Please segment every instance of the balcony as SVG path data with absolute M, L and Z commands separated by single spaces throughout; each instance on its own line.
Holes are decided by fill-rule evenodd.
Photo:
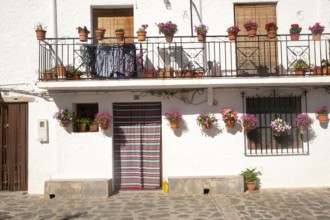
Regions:
M 251 38 L 244 36 L 238 36 L 237 40 L 233 41 L 228 40 L 226 36 L 208 36 L 205 42 L 199 42 L 196 37 L 175 37 L 172 43 L 166 42 L 164 37 L 148 37 L 146 41 L 140 42 L 135 38 L 126 38 L 121 42 L 117 42 L 115 38 L 107 38 L 98 42 L 91 37 L 86 43 L 74 38 L 66 38 L 48 39 L 39 42 L 39 87 L 48 90 L 102 90 L 143 89 L 154 89 L 224 87 L 251 87 L 274 86 L 330 86 L 330 55 L 330 34 L 323 34 L 321 41 L 313 41 L 311 35 L 300 35 L 300 41 L 291 41 L 289 35 L 278 35 L 276 39 L 269 39 L 264 34 Z M 302 73 L 296 73 L 295 68 L 300 59 L 306 63 Z

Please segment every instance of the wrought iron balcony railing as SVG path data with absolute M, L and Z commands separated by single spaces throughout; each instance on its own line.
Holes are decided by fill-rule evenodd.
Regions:
M 199 42 L 196 37 L 175 37 L 173 42 L 167 43 L 164 37 L 148 37 L 146 41 L 139 42 L 136 38 L 126 38 L 121 42 L 116 42 L 116 38 L 107 38 L 101 41 L 90 38 L 86 43 L 74 38 L 49 38 L 39 43 L 39 80 L 70 80 L 75 78 L 86 79 L 93 79 L 152 78 L 224 77 L 286 76 L 298 74 L 311 76 L 324 75 L 330 75 L 330 34 L 323 34 L 320 41 L 313 41 L 311 35 L 301 35 L 299 41 L 291 41 L 289 35 L 279 35 L 274 39 L 268 39 L 267 36 L 261 35 L 251 38 L 240 36 L 235 40 L 229 41 L 226 36 L 208 36 L 205 42 Z M 298 69 L 303 71 L 295 73 Z

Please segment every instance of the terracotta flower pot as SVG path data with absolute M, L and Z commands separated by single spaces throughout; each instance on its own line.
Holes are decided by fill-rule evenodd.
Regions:
M 89 130 L 90 132 L 94 132 L 98 131 L 98 125 L 94 123 L 89 126 Z
M 46 31 L 42 30 L 36 30 L 37 41 L 38 40 L 43 40 L 41 41 L 45 40 L 46 36 Z
M 278 131 L 274 130 L 273 133 L 274 136 L 279 137 L 281 136 L 283 132 Z
M 70 120 L 60 120 L 60 126 L 65 128 L 69 126 L 71 122 Z
M 124 32 L 122 31 L 118 31 L 120 32 L 115 32 L 116 38 L 118 43 L 123 41 L 124 39 Z
M 44 72 L 43 75 L 43 79 L 46 80 L 52 80 L 53 78 L 53 74 L 50 72 Z
M 104 29 L 96 29 L 95 32 L 95 36 L 97 40 L 103 40 L 104 39 L 104 35 L 106 30 Z
M 226 127 L 230 129 L 234 128 L 235 126 L 236 121 L 232 120 L 227 120 L 226 122 L 225 120 Z
M 312 40 L 315 41 L 320 41 L 321 37 L 321 34 L 318 34 L 312 33 Z
M 277 30 L 275 29 L 270 29 L 267 34 L 268 35 L 268 39 L 272 39 L 276 38 L 277 32 Z
M 166 43 L 167 42 L 172 42 L 173 40 L 174 34 L 165 34 Z
M 305 74 L 305 70 L 295 70 L 295 75 L 304 75 Z
M 65 79 L 66 77 L 66 67 L 64 66 L 57 66 L 56 69 L 57 77 L 60 79 Z
M 81 42 L 86 42 L 88 38 L 88 33 L 83 31 L 80 31 L 79 34 L 79 38 Z
M 78 127 L 78 131 L 81 132 L 86 132 L 87 130 L 87 125 L 83 124 L 79 124 Z
M 298 41 L 299 40 L 299 36 L 301 35 L 297 34 L 291 34 L 290 37 L 291 41 Z
M 206 36 L 201 34 L 199 34 L 198 33 L 197 38 L 199 42 L 204 42 L 206 40 Z
M 300 134 L 304 134 L 307 133 L 308 127 L 309 126 L 299 126 L 299 130 Z
M 237 33 L 235 32 L 229 32 L 228 35 L 228 39 L 231 40 L 236 40 L 237 36 Z
M 99 125 L 102 131 L 104 131 L 108 130 L 109 126 L 109 122 L 108 121 L 100 124 Z
M 328 118 L 328 114 L 318 114 L 318 116 L 317 117 L 320 123 L 327 123 L 329 119 Z
M 248 37 L 255 37 L 256 35 L 257 29 L 256 28 L 252 28 L 248 30 L 247 29 L 247 33 Z
M 248 191 L 255 191 L 256 186 L 256 182 L 247 182 L 246 180 L 246 184 Z
M 170 121 L 170 126 L 173 130 L 177 130 L 179 127 L 179 123 L 176 121 Z
M 138 31 L 136 32 L 137 34 L 138 41 L 145 41 L 146 39 L 146 33 L 148 32 L 144 31 Z

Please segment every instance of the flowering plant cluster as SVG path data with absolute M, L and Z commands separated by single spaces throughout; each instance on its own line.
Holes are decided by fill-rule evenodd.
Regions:
M 94 123 L 99 124 L 107 123 L 111 121 L 112 117 L 112 115 L 110 113 L 106 112 L 100 112 L 95 115 Z
M 75 28 L 78 30 L 78 33 L 83 32 L 87 33 L 87 34 L 91 32 L 89 31 L 85 25 L 83 28 L 79 26 L 80 27 Z
M 239 27 L 237 26 L 239 25 L 234 25 L 232 26 L 227 28 L 227 33 L 235 33 L 236 34 L 240 31 L 241 31 Z
M 270 127 L 276 131 L 279 132 L 285 132 L 287 130 L 291 129 L 291 126 L 281 119 L 279 118 L 278 118 L 273 121 L 271 121 Z
M 259 125 L 259 123 L 257 117 L 253 114 L 245 114 L 241 116 L 240 120 L 244 129 L 244 130 L 249 131 L 256 129 Z
M 257 29 L 258 25 L 257 23 L 250 20 L 249 20 L 245 22 L 244 27 L 248 32 L 249 30 L 255 28 L 253 29 Z
M 207 32 L 208 32 L 208 27 L 206 25 L 202 24 L 198 25 L 200 26 L 196 26 L 195 24 L 194 28 L 195 28 L 194 30 L 196 33 L 201 35 L 205 37 Z
M 309 26 L 309 30 L 314 34 L 322 34 L 325 28 L 323 25 L 322 27 L 318 21 L 317 23 L 316 23 L 312 26 L 313 27 Z
M 323 107 L 317 109 L 316 112 L 317 115 L 322 114 L 328 114 L 328 110 L 327 106 L 323 106 Z
M 266 24 L 265 23 L 265 28 L 267 31 L 272 30 L 277 30 L 278 28 L 275 22 L 270 22 Z
M 312 124 L 313 122 L 313 120 L 306 114 L 298 114 L 295 119 L 295 124 L 298 126 L 308 126 Z
M 168 35 L 175 34 L 178 30 L 177 25 L 171 22 L 172 21 L 168 21 L 165 23 L 162 22 L 158 24 L 156 23 L 157 27 L 158 25 L 159 30 L 159 34 L 164 33 L 162 34 Z
M 299 24 L 291 24 L 291 26 L 290 31 L 289 29 L 290 34 L 300 34 L 301 30 L 302 32 L 302 27 L 299 26 Z
M 55 115 L 54 113 L 53 118 L 58 120 L 59 121 L 65 120 L 70 121 L 72 121 L 74 119 L 75 115 L 75 113 L 70 111 L 67 109 L 60 109 L 59 111 L 55 112 Z
M 142 31 L 145 32 L 148 27 L 148 24 L 142 24 L 140 28 L 139 27 L 138 31 Z
M 169 111 L 171 112 L 167 112 L 165 115 L 165 117 L 168 121 L 172 122 L 176 122 L 180 123 L 182 120 L 182 114 L 180 112 L 176 111 Z
M 224 108 L 220 110 L 220 112 L 222 115 L 222 119 L 224 122 L 229 121 L 236 121 L 238 118 L 238 112 L 231 110 L 233 109 L 228 108 Z
M 218 120 L 216 118 L 213 114 L 209 113 L 202 113 L 198 115 L 197 121 L 198 125 L 203 127 L 204 128 L 209 128 L 213 125 L 217 123 Z

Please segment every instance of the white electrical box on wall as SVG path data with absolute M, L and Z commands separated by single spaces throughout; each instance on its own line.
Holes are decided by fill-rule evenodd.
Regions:
M 47 142 L 49 141 L 48 132 L 48 120 L 46 119 L 39 119 L 38 122 L 38 141 L 43 142 Z

